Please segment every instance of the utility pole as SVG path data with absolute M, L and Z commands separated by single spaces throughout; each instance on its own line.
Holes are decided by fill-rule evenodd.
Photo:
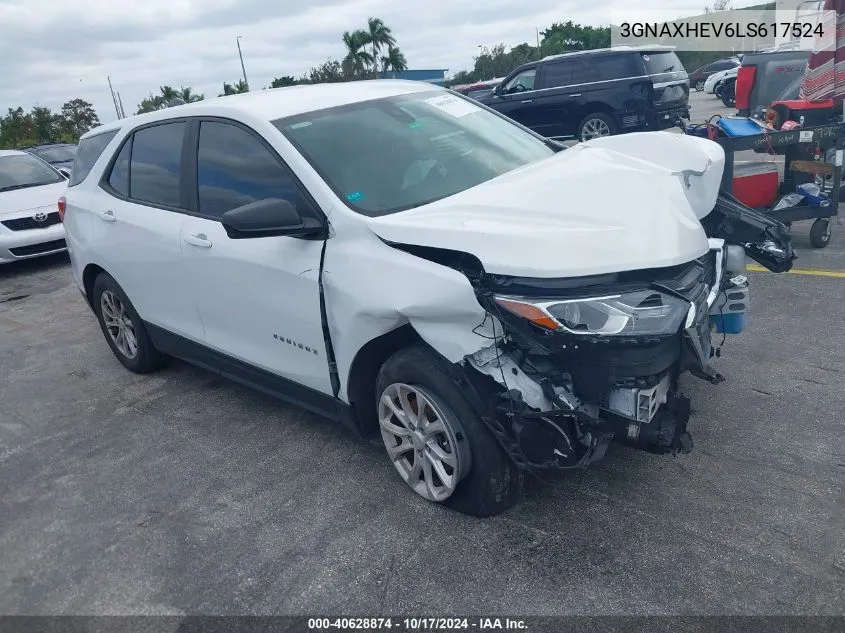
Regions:
M 112 98 L 116 113 L 118 119 L 122 118 L 120 112 L 114 90 L 110 80 L 110 76 L 107 76 L 107 80 L 109 85 Z
M 249 91 L 249 86 L 245 69 L 243 58 L 239 41 L 242 36 L 237 36 L 236 39 L 238 50 L 240 61 L 242 68 L 243 77 L 248 91 Z
M 536 35 L 537 46 L 538 52 L 539 53 L 540 46 L 539 29 L 538 27 L 535 27 Z
M 123 107 L 122 100 L 119 92 L 117 92 L 117 98 L 120 111 L 120 118 L 125 118 L 126 116 L 125 111 Z

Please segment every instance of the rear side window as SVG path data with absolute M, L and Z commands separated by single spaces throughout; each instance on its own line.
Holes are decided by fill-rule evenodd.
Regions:
M 105 149 L 119 130 L 112 130 L 83 139 L 80 141 L 74 162 L 71 169 L 71 176 L 67 186 L 74 186 L 82 182 L 90 172 L 94 165 Z
M 180 207 L 181 157 L 185 125 L 184 120 L 140 129 L 135 132 L 132 141 L 129 180 L 129 195 L 133 200 L 171 207 Z
M 108 182 L 110 187 L 120 194 L 127 197 L 129 196 L 129 166 L 131 151 L 132 140 L 130 136 L 124 144 L 113 165 Z
M 575 83 L 574 78 L 576 71 L 577 62 L 571 61 L 561 61 L 547 64 L 543 70 L 543 85 L 547 88 L 570 85 Z
M 219 219 L 226 211 L 260 200 L 274 198 L 287 200 L 297 207 L 299 200 L 299 189 L 288 169 L 281 162 L 255 135 L 242 128 L 227 123 L 204 121 L 200 125 L 197 173 L 199 212 L 204 215 Z M 304 211 L 299 204 L 299 212 Z
M 652 75 L 671 72 L 678 72 L 684 70 L 682 63 L 673 51 L 664 51 L 666 52 L 641 53 L 641 55 L 647 74 Z
M 613 55 L 611 56 L 598 57 L 593 60 L 585 59 L 585 65 L 595 81 L 605 81 L 639 76 L 643 73 L 637 69 L 635 65 L 635 58 L 630 55 Z

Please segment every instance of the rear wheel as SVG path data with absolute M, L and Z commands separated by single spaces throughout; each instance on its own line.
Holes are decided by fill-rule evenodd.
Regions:
M 579 125 L 578 132 L 578 137 L 581 142 L 586 141 L 596 138 L 613 135 L 617 132 L 617 125 L 614 119 L 610 115 L 600 112 L 595 112 L 586 116 Z
M 695 90 L 698 91 L 703 91 L 704 89 L 704 80 L 699 80 L 695 85 Z
M 503 450 L 453 382 L 443 359 L 424 346 L 413 346 L 399 351 L 386 361 L 379 373 L 376 392 L 380 432 L 389 457 L 403 481 L 420 496 L 464 513 L 482 517 L 498 514 L 513 505 L 520 497 L 524 475 Z
M 823 248 L 827 246 L 831 237 L 830 222 L 829 218 L 819 218 L 814 221 L 811 227 L 810 234 L 809 236 L 811 245 L 815 248 Z
M 95 280 L 92 291 L 94 308 L 103 333 L 113 353 L 126 368 L 136 373 L 149 373 L 159 368 L 164 360 L 164 356 L 155 349 L 142 321 L 126 295 L 117 283 L 110 275 L 102 273 Z
M 721 92 L 720 97 L 722 101 L 725 106 L 730 107 L 734 106 L 736 101 L 735 98 L 735 82 L 732 81 L 725 84 L 722 88 Z

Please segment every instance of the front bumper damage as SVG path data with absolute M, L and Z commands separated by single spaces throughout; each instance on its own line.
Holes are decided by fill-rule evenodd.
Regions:
M 649 286 L 682 297 L 689 302 L 689 313 L 680 331 L 667 336 L 605 337 L 545 331 L 500 308 L 493 297 L 502 292 L 544 294 L 560 280 L 536 280 L 489 276 L 476 282 L 478 298 L 494 322 L 493 342 L 455 367 L 461 381 L 489 428 L 517 464 L 531 470 L 582 468 L 603 458 L 610 444 L 615 442 L 657 454 L 691 452 L 694 443 L 688 429 L 690 402 L 678 389 L 678 377 L 686 371 L 713 383 L 723 379 L 709 364 L 713 356 L 711 312 L 721 309 L 728 290 L 740 290 L 747 304 L 747 286 L 743 277 L 733 276 L 728 268 L 728 250 L 722 239 L 710 239 L 711 249 L 706 255 L 687 265 L 620 275 L 596 281 L 602 288 L 644 284 L 645 275 Z

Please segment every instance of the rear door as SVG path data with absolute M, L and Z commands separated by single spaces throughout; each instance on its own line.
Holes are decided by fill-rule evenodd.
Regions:
M 181 228 L 187 203 L 182 175 L 184 138 L 187 127 L 185 120 L 170 120 L 139 128 L 125 139 L 104 175 L 90 203 L 91 217 L 87 231 L 94 244 L 93 250 L 99 257 L 98 263 L 112 276 L 126 293 L 144 321 L 195 341 L 203 340 L 203 328 L 188 289 L 188 281 L 182 266 L 181 247 Z
M 194 199 L 191 203 L 193 213 L 185 218 L 181 234 L 184 267 L 189 278 L 186 292 L 195 302 L 204 326 L 206 346 L 226 356 L 222 360 L 231 364 L 223 372 L 240 373 L 247 371 L 252 382 L 260 384 L 269 379 L 256 368 L 326 394 L 332 394 L 321 318 L 319 284 L 323 241 L 285 236 L 231 239 L 219 219 L 226 211 L 263 199 L 276 198 L 289 200 L 303 217 L 320 215 L 316 205 L 281 158 L 261 136 L 252 129 L 229 119 L 203 119 L 193 121 L 191 158 Z M 297 398 L 307 406 L 308 394 L 298 394 Z
M 559 137 L 573 135 L 582 116 L 585 83 L 588 73 L 579 58 L 570 58 L 550 61 L 542 64 L 539 80 L 539 88 L 535 100 L 535 125 L 532 129 L 546 137 Z

